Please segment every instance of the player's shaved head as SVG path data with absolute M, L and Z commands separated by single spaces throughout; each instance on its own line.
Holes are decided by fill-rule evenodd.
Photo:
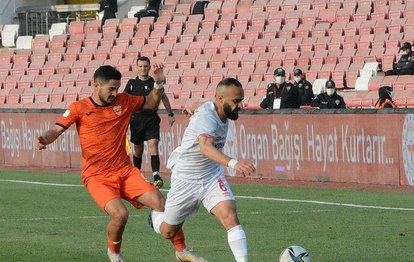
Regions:
M 121 74 L 117 69 L 113 67 L 108 65 L 103 65 L 105 66 L 100 66 L 95 72 L 93 77 L 94 81 L 109 82 L 107 81 L 114 80 L 121 80 L 122 75 Z
M 237 79 L 233 78 L 225 78 L 219 82 L 216 88 L 216 96 L 224 96 L 228 87 L 233 86 L 240 88 L 242 88 L 242 85 Z

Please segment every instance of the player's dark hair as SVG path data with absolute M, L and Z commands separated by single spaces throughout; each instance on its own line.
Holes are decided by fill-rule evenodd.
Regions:
M 138 61 L 145 61 L 149 63 L 150 63 L 150 59 L 148 57 L 144 56 L 140 56 L 139 58 L 138 56 L 136 63 L 138 63 Z
M 216 89 L 222 86 L 226 86 L 227 87 L 233 85 L 237 87 L 242 88 L 242 85 L 237 79 L 233 78 L 225 78 L 219 82 Z
M 103 65 L 105 66 L 100 66 L 95 72 L 93 77 L 94 81 L 99 80 L 97 79 L 102 80 L 105 82 L 107 82 L 111 80 L 121 80 L 122 75 L 121 74 L 117 69 L 109 65 Z

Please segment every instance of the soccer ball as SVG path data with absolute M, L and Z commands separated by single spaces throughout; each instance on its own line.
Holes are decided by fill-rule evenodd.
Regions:
M 279 262 L 310 262 L 311 260 L 309 253 L 302 247 L 300 246 L 291 246 L 282 251 Z

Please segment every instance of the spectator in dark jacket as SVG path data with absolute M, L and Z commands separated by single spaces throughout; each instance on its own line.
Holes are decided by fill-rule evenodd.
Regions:
M 117 0 L 102 0 L 98 3 L 100 3 L 100 10 L 98 11 L 104 11 L 103 18 L 102 16 L 102 21 L 101 25 L 103 26 L 107 18 L 108 19 L 116 18 L 116 14 L 114 13 L 118 12 Z
M 336 89 L 335 82 L 331 80 L 328 80 L 325 85 L 326 91 L 321 93 L 311 102 L 311 106 L 316 107 L 322 109 L 331 109 L 346 108 L 346 105 L 342 96 L 338 95 L 336 91 Z
M 299 94 L 301 98 L 301 105 L 310 105 L 311 102 L 314 98 L 314 96 L 312 88 L 312 84 L 308 81 L 305 78 L 301 69 L 295 69 L 294 72 L 294 80 L 293 85 L 297 87 Z
M 391 75 L 413 75 L 414 73 L 414 53 L 412 50 L 412 46 L 409 42 L 405 42 L 401 48 L 400 47 L 400 51 L 404 51 L 400 58 L 398 62 L 399 63 L 394 64 L 394 68 L 391 70 L 386 71 L 385 74 L 386 76 Z
M 146 8 L 139 11 L 134 15 L 134 17 L 138 17 L 138 23 L 142 17 L 154 17 L 156 22 L 159 15 L 159 11 L 161 4 L 161 0 L 149 0 L 147 1 L 146 2 Z
M 279 68 L 274 71 L 275 82 L 268 85 L 266 95 L 259 106 L 264 109 L 272 109 L 295 108 L 299 108 L 301 104 L 301 99 L 297 87 L 285 81 L 285 76 L 286 76 L 284 68 Z

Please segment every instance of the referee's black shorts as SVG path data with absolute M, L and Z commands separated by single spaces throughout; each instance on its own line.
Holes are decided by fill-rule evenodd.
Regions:
M 141 145 L 146 141 L 151 139 L 155 139 L 160 140 L 160 124 L 161 120 L 157 113 L 152 115 L 146 115 L 132 116 L 130 124 L 131 142 L 136 145 Z

